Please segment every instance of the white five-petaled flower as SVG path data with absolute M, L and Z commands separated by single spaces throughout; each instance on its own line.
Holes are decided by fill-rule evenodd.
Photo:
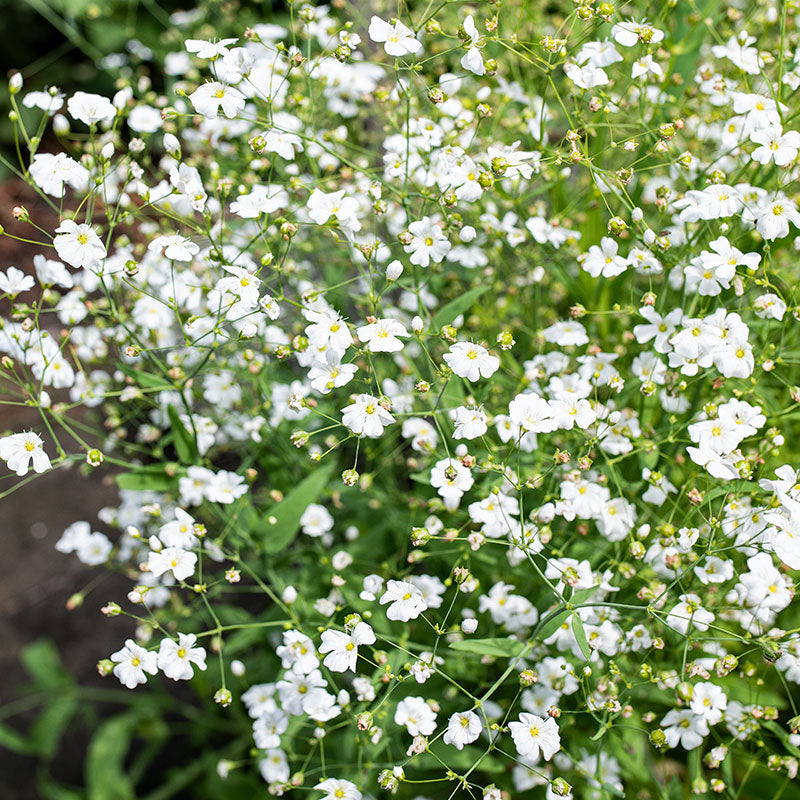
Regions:
M 399 57 L 418 52 L 422 49 L 422 45 L 414 36 L 414 32 L 399 20 L 389 23 L 376 16 L 372 16 L 368 31 L 369 36 L 372 41 L 379 43 L 383 43 L 385 52 L 390 56 Z
M 426 216 L 419 220 L 413 222 L 409 225 L 408 230 L 412 238 L 409 244 L 404 245 L 405 252 L 411 254 L 409 259 L 411 263 L 421 267 L 428 267 L 431 261 L 439 264 L 451 249 L 451 244 L 442 231 L 441 226 L 433 222 L 431 218 Z
M 361 800 L 362 794 L 353 782 L 342 779 L 329 778 L 317 784 L 314 788 L 325 792 L 324 797 L 320 800 Z
M 708 681 L 704 681 L 697 684 L 693 687 L 690 708 L 694 713 L 701 717 L 710 725 L 716 724 L 723 718 L 728 700 L 727 696 L 720 687 Z
M 761 164 L 767 164 L 772 162 L 781 167 L 789 165 L 797 156 L 800 145 L 800 133 L 793 131 L 783 132 L 781 126 L 771 126 L 767 128 L 755 130 L 750 133 L 751 141 L 759 145 L 752 153 L 753 160 Z
M 189 39 L 185 40 L 185 47 L 188 52 L 193 53 L 200 59 L 208 60 L 212 60 L 225 55 L 229 52 L 229 45 L 236 43 L 237 38 L 227 38 L 216 42 L 203 40 Z
M 661 726 L 666 737 L 667 747 L 674 748 L 680 744 L 685 750 L 691 750 L 701 745 L 704 737 L 709 733 L 708 725 L 703 716 L 697 715 L 692 709 L 673 709 L 661 720 Z
M 203 672 L 206 668 L 206 652 L 204 648 L 195 646 L 197 638 L 194 634 L 186 634 L 178 633 L 178 643 L 171 639 L 163 639 L 158 652 L 157 665 L 167 677 L 176 680 L 190 680 L 193 675 L 193 664 Z
M 199 246 L 186 237 L 176 234 L 172 235 L 165 235 L 159 236 L 148 244 L 148 251 L 153 252 L 162 252 L 167 259 L 185 262 L 191 262 L 194 256 L 199 253 Z
M 147 679 L 146 674 L 155 675 L 157 671 L 157 653 L 148 651 L 129 638 L 125 643 L 124 647 L 110 656 L 110 660 L 117 665 L 113 668 L 113 673 L 123 685 L 130 689 L 134 689 L 139 684 L 145 683 Z
M 402 699 L 397 707 L 394 718 L 395 724 L 405 726 L 411 736 L 430 735 L 436 729 L 436 714 L 428 703 L 421 697 L 413 696 Z
M 341 226 L 356 232 L 360 230 L 361 224 L 357 217 L 358 203 L 354 198 L 344 196 L 346 191 L 342 190 L 327 193 L 315 188 L 310 196 L 307 204 L 309 217 L 318 224 L 324 225 L 333 215 Z
M 472 382 L 478 381 L 481 377 L 488 378 L 500 367 L 500 359 L 490 354 L 486 348 L 481 345 L 469 342 L 458 342 L 451 345 L 449 352 L 444 355 L 444 360 L 455 374 Z
M 530 713 L 522 713 L 518 721 L 509 723 L 509 728 L 516 748 L 521 757 L 528 758 L 538 761 L 540 755 L 548 762 L 560 749 L 560 736 L 557 724 L 553 717 L 543 718 Z
M 13 296 L 29 290 L 33 287 L 35 282 L 33 277 L 27 275 L 21 270 L 11 265 L 5 273 L 0 272 L 0 293 L 4 293 Z
M 60 259 L 76 268 L 95 269 L 99 268 L 106 256 L 106 248 L 95 231 L 90 225 L 85 223 L 79 224 L 71 220 L 63 220 L 55 230 L 56 235 L 53 240 L 53 244 Z
M 406 581 L 388 580 L 386 590 L 379 601 L 381 605 L 390 604 L 386 611 L 387 619 L 406 622 L 417 617 L 426 610 L 427 604 L 420 589 L 414 585 Z
M 396 352 L 403 349 L 403 342 L 397 337 L 408 337 L 409 333 L 403 325 L 395 319 L 383 318 L 357 329 L 357 333 L 361 341 L 367 344 L 370 352 Z
M 467 50 L 462 57 L 460 64 L 463 68 L 479 76 L 485 75 L 485 67 L 481 51 L 483 45 L 472 15 L 467 15 L 462 25 L 464 32 L 469 38 L 466 44 Z
M 201 85 L 188 97 L 197 112 L 209 119 L 215 119 L 220 112 L 230 119 L 234 118 L 245 106 L 245 96 L 236 88 L 217 81 L 213 81 Z
M 167 547 L 157 552 L 150 552 L 148 559 L 148 567 L 151 573 L 157 577 L 168 571 L 172 572 L 176 580 L 182 581 L 194 573 L 197 560 L 197 555 L 192 552 L 176 547 Z
M 113 120 L 118 111 L 109 99 L 101 95 L 79 91 L 70 97 L 67 103 L 68 112 L 75 119 L 81 121 L 88 125 L 94 125 L 100 122 Z
M 474 742 L 479 736 L 482 729 L 482 725 L 478 716 L 472 711 L 465 711 L 452 714 L 448 722 L 448 727 L 443 737 L 444 743 L 452 745 L 460 751 L 467 744 Z
M 7 464 L 8 468 L 14 471 L 19 476 L 25 475 L 32 464 L 34 472 L 43 473 L 51 467 L 50 459 L 43 449 L 43 441 L 38 435 L 31 431 L 27 431 L 5 437 L 0 440 L 0 456 Z
M 455 428 L 453 435 L 453 439 L 475 439 L 485 434 L 487 430 L 487 416 L 482 408 L 476 407 L 459 406 L 450 412 Z
M 373 629 L 366 623 L 362 621 L 357 623 L 351 633 L 332 630 L 327 630 L 322 633 L 322 643 L 319 648 L 320 653 L 327 653 L 323 662 L 326 667 L 335 672 L 355 671 L 359 646 L 374 644 L 376 639 Z
M 377 438 L 383 433 L 384 427 L 395 422 L 395 418 L 382 406 L 380 399 L 368 394 L 361 394 L 356 397 L 353 403 L 342 409 L 343 416 L 342 420 L 343 424 L 356 434 L 370 438 Z

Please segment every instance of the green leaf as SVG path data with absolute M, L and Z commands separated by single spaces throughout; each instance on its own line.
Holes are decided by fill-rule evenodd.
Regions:
M 175 386 L 167 381 L 163 376 L 152 374 L 139 369 L 135 369 L 129 365 L 121 364 L 117 366 L 124 374 L 132 378 L 144 389 L 174 390 Z
M 592 595 L 596 592 L 599 587 L 599 585 L 573 591 L 569 602 L 574 605 L 584 603 L 591 598 Z
M 466 639 L 449 644 L 450 649 L 480 655 L 487 655 L 495 657 L 508 658 L 518 657 L 526 647 L 524 642 L 515 639 L 503 638 L 486 638 L 484 639 Z
M 536 641 L 544 641 L 557 631 L 567 620 L 571 613 L 566 609 L 562 609 L 554 616 L 536 633 Z
M 262 538 L 265 552 L 274 555 L 289 546 L 296 536 L 300 526 L 300 520 L 307 507 L 316 501 L 329 479 L 334 465 L 332 463 L 317 469 L 286 495 L 284 499 L 273 507 L 259 521 L 257 532 Z M 271 524 L 270 518 L 275 519 Z
M 57 693 L 53 693 L 49 698 L 46 706 L 32 726 L 30 733 L 31 739 L 38 754 L 45 758 L 52 758 L 58 750 L 59 744 L 67 728 L 80 707 L 76 690 L 69 688 L 62 688 Z
M 489 286 L 483 285 L 470 290 L 444 305 L 433 317 L 433 328 L 438 331 L 444 326 L 450 324 L 456 317 L 465 312 L 471 307 L 475 300 L 488 290 Z
M 139 716 L 136 712 L 128 712 L 106 720 L 97 730 L 89 745 L 85 766 L 88 800 L 135 800 L 134 788 L 124 770 L 124 763 Z
M 164 464 L 157 464 L 138 468 L 116 476 L 117 485 L 121 489 L 139 491 L 151 491 L 162 492 L 167 491 L 174 486 L 175 476 L 167 475 Z
M 188 465 L 196 463 L 198 457 L 198 453 L 194 435 L 186 429 L 179 416 L 177 409 L 170 404 L 167 409 L 173 436 L 173 442 L 180 462 Z
M 36 753 L 36 749 L 31 741 L 9 726 L 0 722 L 0 748 L 2 748 L 21 755 L 31 755 Z
M 774 721 L 764 721 L 761 725 L 771 731 L 774 735 L 780 739 L 787 751 L 787 752 L 796 757 L 800 757 L 800 749 L 789 742 L 789 733 Z
M 574 634 L 579 648 L 584 658 L 588 661 L 591 656 L 591 650 L 588 645 L 587 637 L 584 629 L 582 621 L 577 614 L 573 614 L 571 623 L 573 634 Z
M 40 639 L 25 647 L 22 652 L 21 659 L 25 669 L 38 686 L 45 688 L 56 688 L 73 683 L 72 677 L 63 667 L 55 644 L 50 639 Z
M 44 771 L 40 771 L 37 777 L 37 787 L 42 800 L 84 800 L 83 796 L 77 792 L 67 788 L 52 780 Z

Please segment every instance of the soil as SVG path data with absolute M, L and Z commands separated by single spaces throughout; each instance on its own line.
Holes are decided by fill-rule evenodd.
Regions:
M 36 710 L 6 717 L 2 708 L 25 695 L 29 678 L 19 661 L 23 648 L 44 637 L 54 642 L 64 666 L 82 686 L 110 686 L 96 673 L 96 662 L 118 648 L 131 631 L 130 623 L 122 619 L 109 620 L 101 615 L 100 608 L 110 599 L 121 599 L 129 589 L 129 581 L 114 575 L 93 588 L 80 607 L 68 611 L 67 600 L 100 574 L 96 570 L 83 566 L 74 555 L 63 555 L 53 548 L 65 527 L 77 520 L 90 520 L 96 530 L 104 530 L 96 515 L 99 509 L 118 500 L 114 485 L 103 479 L 103 468 L 85 478 L 77 468 L 57 469 L 38 477 L 0 501 L 0 675 L 0 720 L 23 734 L 36 715 Z M 35 229 L 10 217 L 12 207 L 23 204 L 40 226 L 51 229 L 58 223 L 54 212 L 21 182 L 11 181 L 0 185 L 0 222 L 9 233 L 38 240 L 41 235 Z M 36 787 L 36 760 L 20 756 L 0 747 L 0 796 L 5 800 L 34 800 L 40 796 Z M 48 771 L 56 780 L 75 786 L 81 785 L 83 756 L 91 731 L 77 727 L 67 733 Z M 4 236 L 0 238 L 0 271 L 12 265 L 31 273 L 33 254 L 45 250 Z M 0 433 L 41 427 L 37 413 L 31 410 L 0 404 Z M 9 476 L 5 465 L 0 462 L 0 492 L 4 492 L 19 479 Z M 8 306 L 0 308 L 0 316 L 7 316 Z

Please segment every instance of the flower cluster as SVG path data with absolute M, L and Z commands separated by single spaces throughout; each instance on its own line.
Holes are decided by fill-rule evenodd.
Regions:
M 702 21 L 681 1 L 658 10 L 580 1 L 546 9 L 518 3 L 472 7 L 409 5 L 393 16 L 349 17 L 350 8 L 292 4 L 291 21 L 209 32 L 191 15 L 174 18 L 182 33 L 162 62 L 169 93 L 159 94 L 134 59 L 122 57 L 115 96 L 27 90 L 13 78 L 10 95 L 23 146 L 19 171 L 60 215 L 51 231 L 16 208 L 17 223 L 52 252 L 0 275 L 10 311 L 0 323 L 4 401 L 36 407 L 42 425 L 0 438 L 0 457 L 18 477 L 84 462 L 87 473 L 113 466 L 121 501 L 99 514 L 107 534 L 80 520 L 63 532 L 57 550 L 128 575 L 131 591 L 102 610 L 131 618 L 132 638 L 98 667 L 130 689 L 162 676 L 192 682 L 208 716 L 226 715 L 229 743 L 217 752 L 219 777 L 236 772 L 278 796 L 298 788 L 323 798 L 354 800 L 385 790 L 421 798 L 464 791 L 492 800 L 533 790 L 552 797 L 666 796 L 670 774 L 690 774 L 692 791 L 738 797 L 742 780 L 793 780 L 800 755 L 793 685 L 800 683 L 800 637 L 790 610 L 800 555 L 800 474 L 794 446 L 800 399 L 796 239 L 799 127 L 790 99 L 800 83 L 800 18 L 789 4 L 740 9 Z M 58 135 L 64 151 L 47 154 L 25 123 L 33 112 Z

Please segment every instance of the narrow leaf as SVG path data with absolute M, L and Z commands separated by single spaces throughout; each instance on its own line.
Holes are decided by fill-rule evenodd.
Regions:
M 449 648 L 457 651 L 503 658 L 510 658 L 519 656 L 525 647 L 525 643 L 516 639 L 504 638 L 487 638 L 483 639 L 466 639 L 451 643 Z
M 333 463 L 316 469 L 291 491 L 259 521 L 257 532 L 262 538 L 264 550 L 269 554 L 275 554 L 289 546 L 296 536 L 300 526 L 300 520 L 307 507 L 316 501 L 327 483 L 333 469 Z
M 579 648 L 584 658 L 588 661 L 591 656 L 591 650 L 589 647 L 584 627 L 581 618 L 576 614 L 572 614 L 572 630 L 577 642 Z
M 146 490 L 160 492 L 167 491 L 173 486 L 175 478 L 166 474 L 164 463 L 138 468 L 116 476 L 116 481 L 119 488 L 127 490 L 142 491 Z
M 85 765 L 88 800 L 134 800 L 134 789 L 124 769 L 125 758 L 129 750 L 134 729 L 138 721 L 138 714 L 127 713 L 107 719 L 97 730 L 90 743 Z
M 196 462 L 198 455 L 197 447 L 194 436 L 184 425 L 179 416 L 177 409 L 173 406 L 169 405 L 167 410 L 169 416 L 174 445 L 180 462 L 184 464 L 190 465 Z
M 443 326 L 448 325 L 457 317 L 468 310 L 473 304 L 477 298 L 487 291 L 489 287 L 485 285 L 470 290 L 444 305 L 433 317 L 433 326 L 435 330 L 440 330 Z

